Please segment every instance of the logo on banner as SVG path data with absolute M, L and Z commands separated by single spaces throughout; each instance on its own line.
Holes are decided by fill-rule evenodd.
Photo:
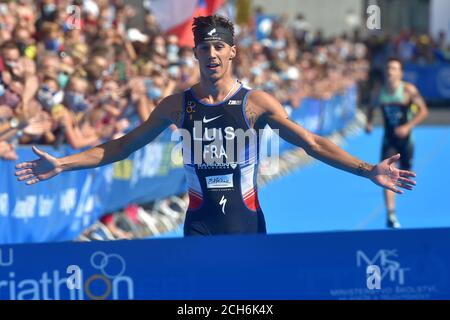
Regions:
M 7 249 L 9 250 L 1 249 L 0 247 L 0 267 L 7 267 L 12 266 L 14 259 L 13 253 L 13 249 L 11 248 Z
M 31 268 L 27 268 L 25 257 L 29 257 L 29 252 L 25 254 L 21 251 L 2 247 L 0 251 L 0 300 L 83 300 L 87 299 L 96 300 L 105 300 L 134 299 L 134 280 L 126 274 L 126 262 L 122 256 L 118 254 L 99 251 L 93 253 L 88 261 L 82 267 L 78 265 L 70 265 L 65 268 L 61 267 L 55 268 L 48 267 L 42 270 L 34 270 L 40 267 L 45 268 L 45 264 L 36 264 Z
M 83 290 L 87 297 L 92 300 L 103 300 L 111 298 L 114 300 L 118 299 L 119 285 L 122 290 L 125 288 L 129 299 L 133 299 L 134 295 L 134 283 L 133 279 L 127 276 L 123 276 L 126 270 L 126 263 L 122 256 L 113 253 L 109 254 L 98 250 L 97 252 L 93 253 L 90 259 L 90 265 L 99 272 L 92 275 L 84 281 L 82 272 L 80 267 L 76 265 L 71 265 L 67 268 L 67 272 L 72 274 L 67 279 L 67 287 L 71 290 Z
M 439 71 L 438 72 L 436 81 L 437 83 L 437 87 L 439 91 L 440 94 L 445 97 L 448 98 L 450 97 L 450 68 L 446 67 L 448 68 L 444 68 Z
M 369 278 L 373 279 L 376 283 L 383 280 L 387 277 L 389 281 L 403 285 L 405 284 L 406 272 L 410 269 L 402 267 L 398 259 L 398 255 L 397 250 L 393 249 L 394 250 L 381 249 L 370 259 L 363 250 L 358 250 L 356 254 L 357 262 L 357 267 L 365 266 L 367 271 L 368 277 L 367 281 L 369 284 Z M 376 278 L 381 276 L 381 279 Z

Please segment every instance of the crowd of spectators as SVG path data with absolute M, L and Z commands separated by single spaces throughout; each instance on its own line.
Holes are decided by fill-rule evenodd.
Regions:
M 8 160 L 16 160 L 15 145 L 20 144 L 43 144 L 54 145 L 69 144 L 74 150 L 96 145 L 103 141 L 118 137 L 146 119 L 159 101 L 176 90 L 183 90 L 191 85 L 198 79 L 192 49 L 177 47 L 177 37 L 162 35 L 152 15 L 147 15 L 144 30 L 127 27 L 128 20 L 135 15 L 136 10 L 120 1 L 66 1 L 46 0 L 38 1 L 21 0 L 17 2 L 1 3 L 0 12 L 0 158 Z M 81 7 L 80 21 L 74 21 L 74 15 L 66 11 L 71 4 Z
M 151 10 L 145 10 L 144 24 L 139 28 L 130 27 L 130 22 L 139 9 L 125 4 L 123 0 L 21 0 L 0 3 L 0 159 L 17 160 L 15 145 L 20 144 L 45 144 L 57 146 L 68 143 L 74 150 L 89 147 L 124 134 L 147 118 L 157 103 L 166 96 L 189 87 L 198 81 L 200 76 L 191 47 L 180 47 L 176 36 L 163 34 Z M 292 23 L 281 17 L 273 19 L 261 34 L 256 23 L 236 27 L 236 39 L 239 53 L 234 64 L 234 74 L 248 86 L 272 93 L 283 105 L 298 109 L 305 97 L 327 99 L 356 83 L 364 83 L 369 76 L 374 79 L 379 77 L 384 59 L 390 56 L 400 56 L 405 62 L 430 63 L 450 60 L 450 48 L 442 32 L 437 39 L 405 31 L 395 37 L 373 35 L 363 40 L 357 35 L 325 38 L 320 31 L 314 32 L 305 18 L 300 13 Z M 71 6 L 79 8 L 79 16 L 67 9 Z

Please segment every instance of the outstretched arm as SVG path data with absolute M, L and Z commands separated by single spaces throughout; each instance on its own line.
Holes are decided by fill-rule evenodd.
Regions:
M 145 122 L 127 134 L 117 139 L 105 143 L 82 152 L 61 158 L 56 158 L 45 152 L 44 152 L 33 146 L 33 150 L 39 158 L 33 161 L 20 163 L 16 167 L 16 175 L 19 181 L 27 180 L 26 184 L 30 185 L 50 178 L 64 171 L 78 170 L 106 165 L 124 159 L 134 152 L 152 141 L 165 129 L 171 124 L 170 111 L 180 106 L 177 95 L 172 95 L 163 100 Z
M 304 149 L 307 154 L 321 161 L 339 169 L 368 178 L 376 184 L 397 193 L 404 193 L 398 187 L 410 190 L 416 183 L 408 177 L 415 177 L 415 173 L 397 169 L 393 165 L 400 157 L 400 155 L 396 155 L 383 161 L 376 165 L 369 164 L 351 155 L 335 144 L 328 139 L 315 134 L 305 129 L 293 121 L 290 120 L 285 110 L 277 100 L 265 92 L 255 91 L 249 101 L 256 108 L 261 110 L 261 114 L 260 118 L 263 123 L 267 123 L 272 129 L 277 130 L 280 137 L 293 144 Z

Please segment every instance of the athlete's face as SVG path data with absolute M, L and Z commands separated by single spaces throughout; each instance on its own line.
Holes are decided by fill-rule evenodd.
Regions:
M 403 73 L 401 64 L 397 61 L 391 61 L 387 64 L 386 68 L 386 72 L 387 78 L 389 82 L 396 82 L 402 80 L 403 76 Z
M 227 71 L 231 68 L 231 61 L 236 55 L 236 46 L 231 46 L 224 42 L 220 41 L 208 41 L 198 44 L 194 49 L 194 53 L 199 62 L 200 70 L 201 74 L 209 78 L 219 79 L 225 75 Z

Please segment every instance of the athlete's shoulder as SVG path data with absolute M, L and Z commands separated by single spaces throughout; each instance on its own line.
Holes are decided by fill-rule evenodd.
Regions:
M 264 91 L 260 90 L 252 90 L 249 94 L 248 100 L 246 108 L 247 117 L 250 118 L 252 114 L 257 119 L 253 123 L 260 123 L 262 128 L 267 122 L 267 117 L 280 116 L 287 119 L 287 114 L 285 110 L 279 101 L 275 97 L 268 93 Z
M 276 98 L 270 94 L 264 91 L 255 89 L 256 90 L 251 90 L 248 95 L 248 100 L 251 104 L 262 108 L 265 109 L 273 107 L 277 107 L 280 104 Z
M 167 96 L 160 101 L 153 112 L 161 118 L 164 118 L 169 120 L 173 123 L 177 125 L 181 124 L 181 120 L 183 112 L 183 100 L 184 92 L 178 92 Z
M 418 88 L 412 83 L 408 82 L 404 82 L 404 87 L 407 92 L 413 94 L 417 94 L 418 92 Z
M 159 105 L 163 104 L 168 105 L 175 106 L 179 105 L 179 107 L 182 107 L 184 92 L 176 92 L 164 98 L 160 101 Z

